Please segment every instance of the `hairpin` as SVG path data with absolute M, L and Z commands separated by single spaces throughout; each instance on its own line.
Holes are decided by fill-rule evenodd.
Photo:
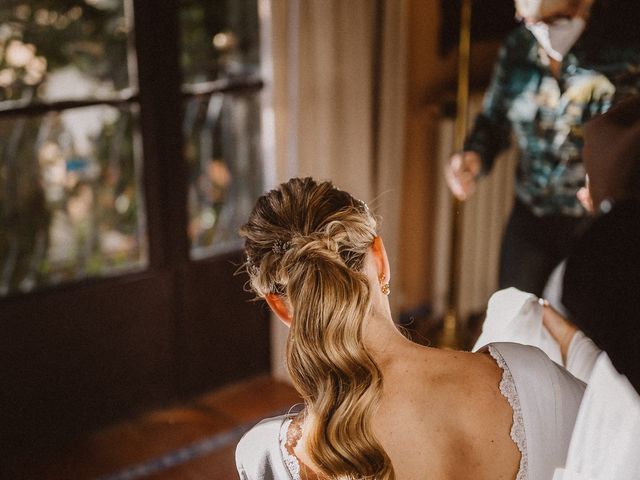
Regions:
M 280 255 L 285 253 L 291 246 L 291 242 L 289 241 L 283 242 L 279 239 L 276 239 L 273 244 L 272 249 L 273 253 Z
M 364 211 L 368 213 L 369 212 L 369 208 L 367 204 L 363 201 L 359 199 L 356 199 L 356 200 L 364 210 Z

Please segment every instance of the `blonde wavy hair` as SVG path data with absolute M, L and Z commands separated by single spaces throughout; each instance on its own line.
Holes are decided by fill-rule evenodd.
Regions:
M 391 461 L 373 433 L 371 420 L 382 390 L 382 374 L 363 343 L 363 323 L 371 311 L 369 283 L 362 270 L 366 253 L 377 235 L 377 222 L 365 204 L 327 182 L 317 183 L 311 178 L 294 178 L 259 198 L 247 222 L 240 231 L 245 240 L 246 266 L 252 289 L 261 297 L 274 293 L 284 297 L 292 309 L 293 316 L 286 349 L 287 366 L 295 387 L 304 399 L 305 407 L 316 420 L 307 435 L 307 450 L 313 462 L 326 477 L 333 479 L 395 479 Z

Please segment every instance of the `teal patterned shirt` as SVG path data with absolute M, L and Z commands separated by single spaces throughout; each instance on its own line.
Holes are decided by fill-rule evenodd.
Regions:
M 519 157 L 516 174 L 516 196 L 538 216 L 554 215 L 583 216 L 585 212 L 576 197 L 577 190 L 584 185 L 585 172 L 581 161 L 582 139 L 582 125 L 593 116 L 605 112 L 617 100 L 640 92 L 640 47 L 608 46 L 601 41 L 590 43 L 587 30 L 564 59 L 559 80 L 554 77 L 542 60 L 536 40 L 524 26 L 519 26 L 507 37 L 500 51 L 491 82 L 484 99 L 483 107 L 465 143 L 465 150 L 477 151 L 482 159 L 484 174 L 489 172 L 496 156 L 510 145 L 513 138 L 519 148 Z

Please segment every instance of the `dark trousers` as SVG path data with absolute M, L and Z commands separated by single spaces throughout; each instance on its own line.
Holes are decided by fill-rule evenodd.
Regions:
M 587 219 L 558 215 L 539 217 L 533 214 L 525 204 L 516 200 L 505 230 L 502 242 L 499 272 L 499 288 L 515 287 L 520 290 L 541 296 L 548 279 L 555 267 L 567 257 L 575 240 L 582 230 L 586 227 Z

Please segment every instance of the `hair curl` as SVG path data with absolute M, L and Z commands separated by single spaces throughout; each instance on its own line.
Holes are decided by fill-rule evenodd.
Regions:
M 366 254 L 377 234 L 377 222 L 365 204 L 327 182 L 317 183 L 311 178 L 294 178 L 259 198 L 247 222 L 241 229 L 241 236 L 245 238 L 246 266 L 252 288 L 261 297 L 274 293 L 286 297 L 294 313 L 286 350 L 288 369 L 295 387 L 302 396 L 306 407 L 317 420 L 307 434 L 308 453 L 323 475 L 333 479 L 394 479 L 394 474 L 390 459 L 374 435 L 370 421 L 382 391 L 382 374 L 363 344 L 362 325 L 371 308 L 368 280 L 362 270 Z

